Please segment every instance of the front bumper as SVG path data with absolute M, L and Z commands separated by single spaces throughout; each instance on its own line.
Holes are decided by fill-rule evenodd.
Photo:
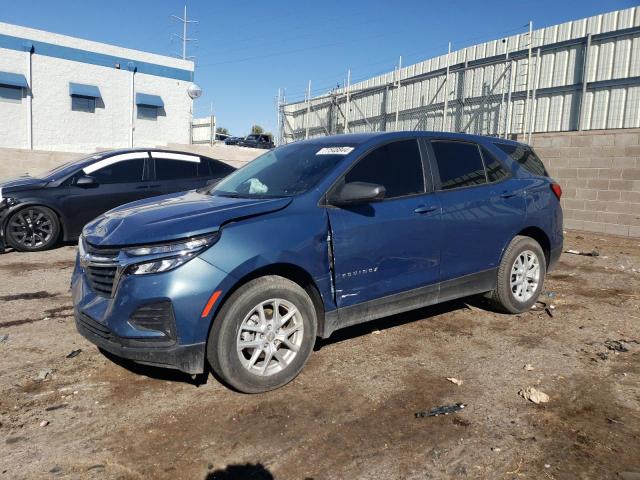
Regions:
M 82 335 L 97 346 L 117 356 L 129 359 L 140 363 L 176 369 L 192 374 L 203 373 L 205 364 L 207 339 L 212 319 L 219 304 L 215 306 L 212 313 L 205 318 L 201 316 L 203 309 L 213 292 L 219 289 L 226 289 L 232 278 L 219 269 L 196 257 L 185 264 L 171 271 L 155 274 L 122 276 L 112 297 L 97 293 L 91 289 L 85 272 L 78 261 L 72 277 L 71 287 L 77 328 Z M 132 319 L 143 307 L 170 302 L 176 325 L 169 335 L 160 331 L 140 327 Z
M 203 373 L 205 360 L 205 342 L 190 345 L 150 346 L 148 342 L 118 337 L 90 317 L 76 311 L 75 315 L 77 329 L 85 338 L 100 348 L 116 356 L 134 361 L 142 364 L 175 369 L 191 374 L 198 374 Z

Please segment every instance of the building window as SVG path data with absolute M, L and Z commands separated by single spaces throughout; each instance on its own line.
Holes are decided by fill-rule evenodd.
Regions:
M 96 100 L 95 98 L 87 97 L 75 96 L 71 96 L 71 107 L 72 111 L 84 112 L 91 113 L 95 113 Z
M 137 108 L 137 119 L 152 120 L 154 121 L 157 120 L 158 113 L 158 109 L 157 107 L 138 105 Z
M 21 103 L 23 94 L 22 88 L 18 88 L 10 86 L 6 86 L 0 85 L 0 101 L 11 103 Z

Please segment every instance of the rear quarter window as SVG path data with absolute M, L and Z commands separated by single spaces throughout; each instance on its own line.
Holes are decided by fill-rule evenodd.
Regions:
M 515 145 L 496 143 L 495 145 L 504 152 L 508 154 L 512 159 L 532 174 L 542 176 L 549 176 L 542 162 L 532 149 L 530 147 L 523 145 Z

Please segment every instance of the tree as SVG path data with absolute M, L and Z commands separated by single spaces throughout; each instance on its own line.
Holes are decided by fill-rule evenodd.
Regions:
M 251 127 L 251 134 L 260 134 L 264 133 L 264 129 L 259 125 L 256 124 Z
M 229 135 L 229 132 L 227 128 L 223 127 L 219 127 L 216 129 L 216 133 L 220 134 Z

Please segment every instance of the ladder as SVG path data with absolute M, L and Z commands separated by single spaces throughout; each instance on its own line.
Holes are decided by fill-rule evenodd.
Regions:
M 512 109 L 513 109 L 510 132 L 518 134 L 526 134 L 530 109 L 531 74 L 532 54 L 532 48 L 533 44 L 532 37 L 532 24 L 530 21 L 529 26 L 529 31 L 523 35 L 526 39 L 524 46 L 528 51 L 528 55 L 523 59 L 515 62 L 515 73 L 512 92 L 524 92 L 524 98 L 521 100 L 513 100 Z

